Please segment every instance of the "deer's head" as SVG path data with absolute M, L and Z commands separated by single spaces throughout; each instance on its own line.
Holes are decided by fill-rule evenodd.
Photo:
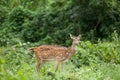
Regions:
M 81 35 L 79 35 L 76 37 L 71 34 L 70 33 L 70 37 L 73 41 L 73 44 L 76 45 L 80 44 L 79 43 L 79 42 Z

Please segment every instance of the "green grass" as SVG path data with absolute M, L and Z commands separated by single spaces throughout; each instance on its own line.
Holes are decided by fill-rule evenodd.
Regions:
M 93 65 L 93 64 L 89 66 L 83 66 L 79 68 L 77 68 L 69 61 L 65 66 L 65 67 L 64 71 L 60 71 L 60 68 L 55 74 L 54 69 L 53 61 L 52 63 L 47 63 L 43 66 L 41 70 L 41 74 L 40 76 L 41 80 L 119 80 L 120 78 L 119 73 L 120 75 L 120 65 L 113 64 L 109 63 L 108 65 L 108 63 L 96 64 Z M 9 67 L 9 69 L 6 69 L 2 66 L 4 65 L 1 65 L 0 76 L 0 80 L 38 80 L 38 76 L 35 68 L 35 63 L 31 64 L 25 63 L 24 62 L 18 70 L 13 69 L 12 71 Z
M 98 42 L 98 44 L 93 44 L 89 41 L 83 42 L 82 41 L 78 47 L 77 55 L 76 53 L 75 56 L 73 56 L 71 60 L 69 60 L 64 67 L 64 71 L 60 71 L 60 68 L 55 74 L 54 69 L 54 62 L 49 62 L 44 64 L 41 69 L 41 75 L 39 75 L 41 80 L 119 80 L 120 78 L 119 73 L 120 75 L 120 56 L 119 52 L 120 50 L 119 45 L 120 47 L 119 40 L 116 39 L 112 42 Z M 36 70 L 36 62 L 35 58 L 32 53 L 33 52 L 28 52 L 27 50 L 31 44 L 33 46 L 32 44 L 22 43 L 20 43 L 13 46 L 1 47 L 0 50 L 0 80 L 38 80 L 38 76 Z

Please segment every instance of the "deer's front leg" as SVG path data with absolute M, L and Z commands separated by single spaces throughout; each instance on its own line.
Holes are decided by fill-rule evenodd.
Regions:
M 55 67 L 55 73 L 58 69 L 58 67 L 60 63 L 61 62 L 57 61 Z

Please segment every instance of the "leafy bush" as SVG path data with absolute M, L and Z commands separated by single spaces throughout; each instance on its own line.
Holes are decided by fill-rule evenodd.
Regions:
M 74 64 L 78 67 L 79 67 L 83 64 L 88 65 L 92 63 L 99 63 L 104 62 L 111 63 L 109 62 L 119 64 L 120 62 L 120 51 L 119 53 L 120 48 L 119 50 L 120 42 L 119 44 L 120 40 L 117 34 L 115 33 L 113 33 L 112 39 L 114 41 L 107 41 L 101 42 L 103 41 L 98 41 L 98 43 L 94 44 L 96 43 L 92 43 L 89 41 L 81 41 L 78 47 L 78 49 L 77 53 L 74 57 L 72 61 L 73 61 Z
M 6 21 L 8 13 L 8 9 L 0 5 L 0 26 L 2 26 L 2 24 Z

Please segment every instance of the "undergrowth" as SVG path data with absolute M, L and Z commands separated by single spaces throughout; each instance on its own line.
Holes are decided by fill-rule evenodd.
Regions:
M 120 45 L 119 41 L 120 42 L 119 38 L 115 37 L 117 38 L 113 38 L 113 41 L 98 41 L 98 43 L 94 44 L 89 41 L 81 41 L 78 47 L 78 49 L 75 55 L 67 62 L 65 66 L 64 71 L 61 71 L 59 67 L 59 71 L 55 73 L 54 70 L 54 63 L 56 62 L 51 62 L 45 63 L 41 69 L 41 75 L 39 75 L 41 80 L 119 80 L 120 78 L 119 73 L 120 75 L 120 51 Z M 28 51 L 28 47 L 29 48 L 32 46 L 34 46 L 34 44 L 28 43 L 23 43 L 19 42 L 18 44 L 11 46 L 6 46 L 0 47 L 0 80 L 38 80 L 38 76 L 36 70 L 36 60 L 34 56 L 33 52 Z

